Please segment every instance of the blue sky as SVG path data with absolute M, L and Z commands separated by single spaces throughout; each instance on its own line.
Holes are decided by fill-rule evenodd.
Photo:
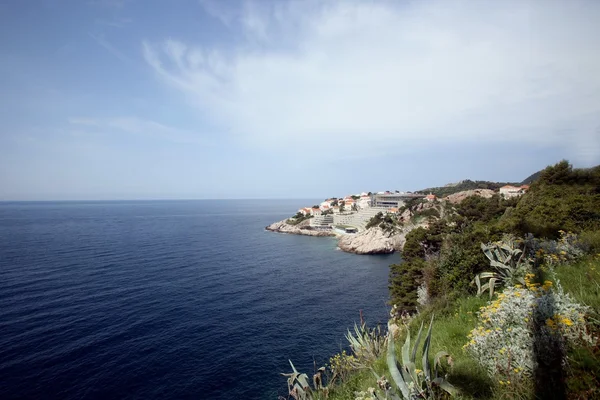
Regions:
M 465 179 L 519 181 L 535 171 L 566 157 L 578 168 L 600 164 L 600 1 L 345 1 L 93 0 L 0 1 L 0 200 L 228 198 L 317 198 L 371 190 L 415 190 Z

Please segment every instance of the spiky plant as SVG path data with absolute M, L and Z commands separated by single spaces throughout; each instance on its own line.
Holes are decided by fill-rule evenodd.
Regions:
M 287 383 L 288 385 L 288 392 L 290 396 L 296 400 L 313 400 L 313 391 L 309 384 L 308 375 L 304 373 L 299 373 L 296 369 L 291 360 L 288 360 L 292 368 L 293 372 L 291 373 L 281 373 L 281 375 L 288 377 Z M 325 371 L 325 367 L 321 367 L 313 377 L 314 391 L 327 391 L 327 387 L 323 386 L 323 375 Z
M 495 288 L 502 285 L 519 283 L 525 286 L 524 276 L 530 269 L 530 260 L 525 257 L 525 252 L 519 248 L 518 242 L 511 237 L 505 237 L 501 242 L 486 244 L 481 243 L 481 248 L 485 255 L 489 259 L 490 265 L 497 271 L 488 271 L 477 274 L 471 283 L 477 285 L 477 296 L 489 291 L 490 300 L 494 293 Z M 487 280 L 486 284 L 482 284 L 482 280 Z
M 447 358 L 447 361 L 450 365 L 451 361 L 448 353 L 444 351 L 440 351 L 435 355 L 433 366 L 430 362 L 429 355 L 432 334 L 433 316 L 425 339 L 422 351 L 422 371 L 416 367 L 416 360 L 418 347 L 421 339 L 423 324 L 422 323 L 418 333 L 417 338 L 411 350 L 410 332 L 407 332 L 407 337 L 402 349 L 402 365 L 398 366 L 395 353 L 395 346 L 393 338 L 388 339 L 387 359 L 387 363 L 390 375 L 400 392 L 402 398 L 406 400 L 423 399 L 435 399 L 438 387 L 453 396 L 457 391 L 444 377 L 440 376 L 441 359 Z M 386 392 L 386 396 L 390 396 L 394 399 L 401 399 L 397 395 Z M 392 323 L 389 321 L 388 326 Z
M 355 336 L 348 328 L 346 336 L 352 350 L 359 362 L 367 364 L 376 359 L 384 352 L 387 339 L 387 335 L 381 333 L 381 328 L 378 326 L 372 329 L 368 328 L 364 322 L 359 327 L 355 322 L 354 327 Z

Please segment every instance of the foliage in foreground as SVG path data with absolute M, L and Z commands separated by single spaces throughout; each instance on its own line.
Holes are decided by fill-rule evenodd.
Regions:
M 429 360 L 433 322 L 433 316 L 425 339 L 422 352 L 422 369 L 418 369 L 416 361 L 418 347 L 420 343 L 423 326 L 422 323 L 417 336 L 416 340 L 411 350 L 410 332 L 407 331 L 406 339 L 401 351 L 402 357 L 402 364 L 399 369 L 396 358 L 394 340 L 389 340 L 387 355 L 387 364 L 390 375 L 400 392 L 404 400 L 423 399 L 435 399 L 439 397 L 441 389 L 452 395 L 456 394 L 456 389 L 440 374 L 441 366 L 441 360 L 450 358 L 448 352 L 442 351 L 435 354 L 433 366 Z M 390 389 L 386 389 L 386 398 L 389 396 L 394 399 L 401 399 Z M 392 331 L 393 321 L 390 321 L 388 325 L 390 333 Z M 384 379 L 384 377 L 378 377 L 378 380 Z
M 496 380 L 501 384 L 512 384 L 531 379 L 538 363 L 553 364 L 555 356 L 561 358 L 557 361 L 566 365 L 566 346 L 581 341 L 591 344 L 594 339 L 588 334 L 584 317 L 590 309 L 575 302 L 571 296 L 565 293 L 558 281 L 554 284 L 547 279 L 542 286 L 529 280 L 533 278 L 532 274 L 527 277 L 526 287 L 508 287 L 478 313 L 479 324 L 468 336 L 470 341 L 464 346 L 488 372 L 491 378 Z
M 481 244 L 481 249 L 490 262 L 490 266 L 496 270 L 493 272 L 482 272 L 476 275 L 473 281 L 477 286 L 477 296 L 489 290 L 489 297 L 492 298 L 496 286 L 503 285 L 525 284 L 524 276 L 530 271 L 530 264 L 529 259 L 525 257 L 525 252 L 519 248 L 516 240 L 512 237 L 508 236 L 499 242 L 487 244 Z M 482 285 L 480 281 L 488 278 L 488 282 Z

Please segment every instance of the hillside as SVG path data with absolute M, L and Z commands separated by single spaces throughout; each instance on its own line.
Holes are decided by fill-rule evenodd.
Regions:
M 456 393 L 460 399 L 493 399 L 600 398 L 600 224 L 600 167 L 576 170 L 565 160 L 528 177 L 532 182 L 530 189 L 521 197 L 505 199 L 496 193 L 488 197 L 470 196 L 457 203 L 437 202 L 415 204 L 403 211 L 400 223 L 426 218 L 429 223 L 407 232 L 400 262 L 390 266 L 389 286 L 392 309 L 387 334 L 378 328 L 370 329 L 363 324 L 347 334 L 351 352 L 343 351 L 330 359 L 330 364 L 315 375 L 319 380 L 325 376 L 327 385 L 304 397 L 295 396 L 294 377 L 290 382 L 290 394 L 297 399 L 420 398 L 429 399 L 440 398 L 439 388 Z M 505 184 L 482 181 L 463 181 L 451 187 L 435 188 L 455 192 L 460 189 L 497 188 Z M 426 328 L 428 333 L 423 348 L 422 363 L 418 345 L 411 346 L 411 338 L 421 339 Z M 429 385 L 429 376 L 437 375 L 438 367 L 442 370 L 439 386 Z
M 467 179 L 456 184 L 443 186 L 444 187 L 433 187 L 420 190 L 416 193 L 428 194 L 431 193 L 439 197 L 444 197 L 458 192 L 477 189 L 488 189 L 496 191 L 501 187 L 507 185 L 520 185 L 519 183 L 511 182 L 502 182 L 480 181 L 474 181 Z

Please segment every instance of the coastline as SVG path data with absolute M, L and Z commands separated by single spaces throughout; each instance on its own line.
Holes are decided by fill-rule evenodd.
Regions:
M 286 219 L 274 223 L 264 228 L 268 231 L 280 233 L 320 237 L 335 237 L 338 241 L 337 247 L 341 250 L 350 253 L 363 255 L 390 254 L 401 250 L 405 242 L 405 236 L 412 228 L 393 233 L 387 232 L 379 228 L 371 228 L 360 232 L 356 234 L 344 234 L 331 230 L 326 231 L 310 229 L 310 221 L 304 221 L 296 225 L 289 224 Z

